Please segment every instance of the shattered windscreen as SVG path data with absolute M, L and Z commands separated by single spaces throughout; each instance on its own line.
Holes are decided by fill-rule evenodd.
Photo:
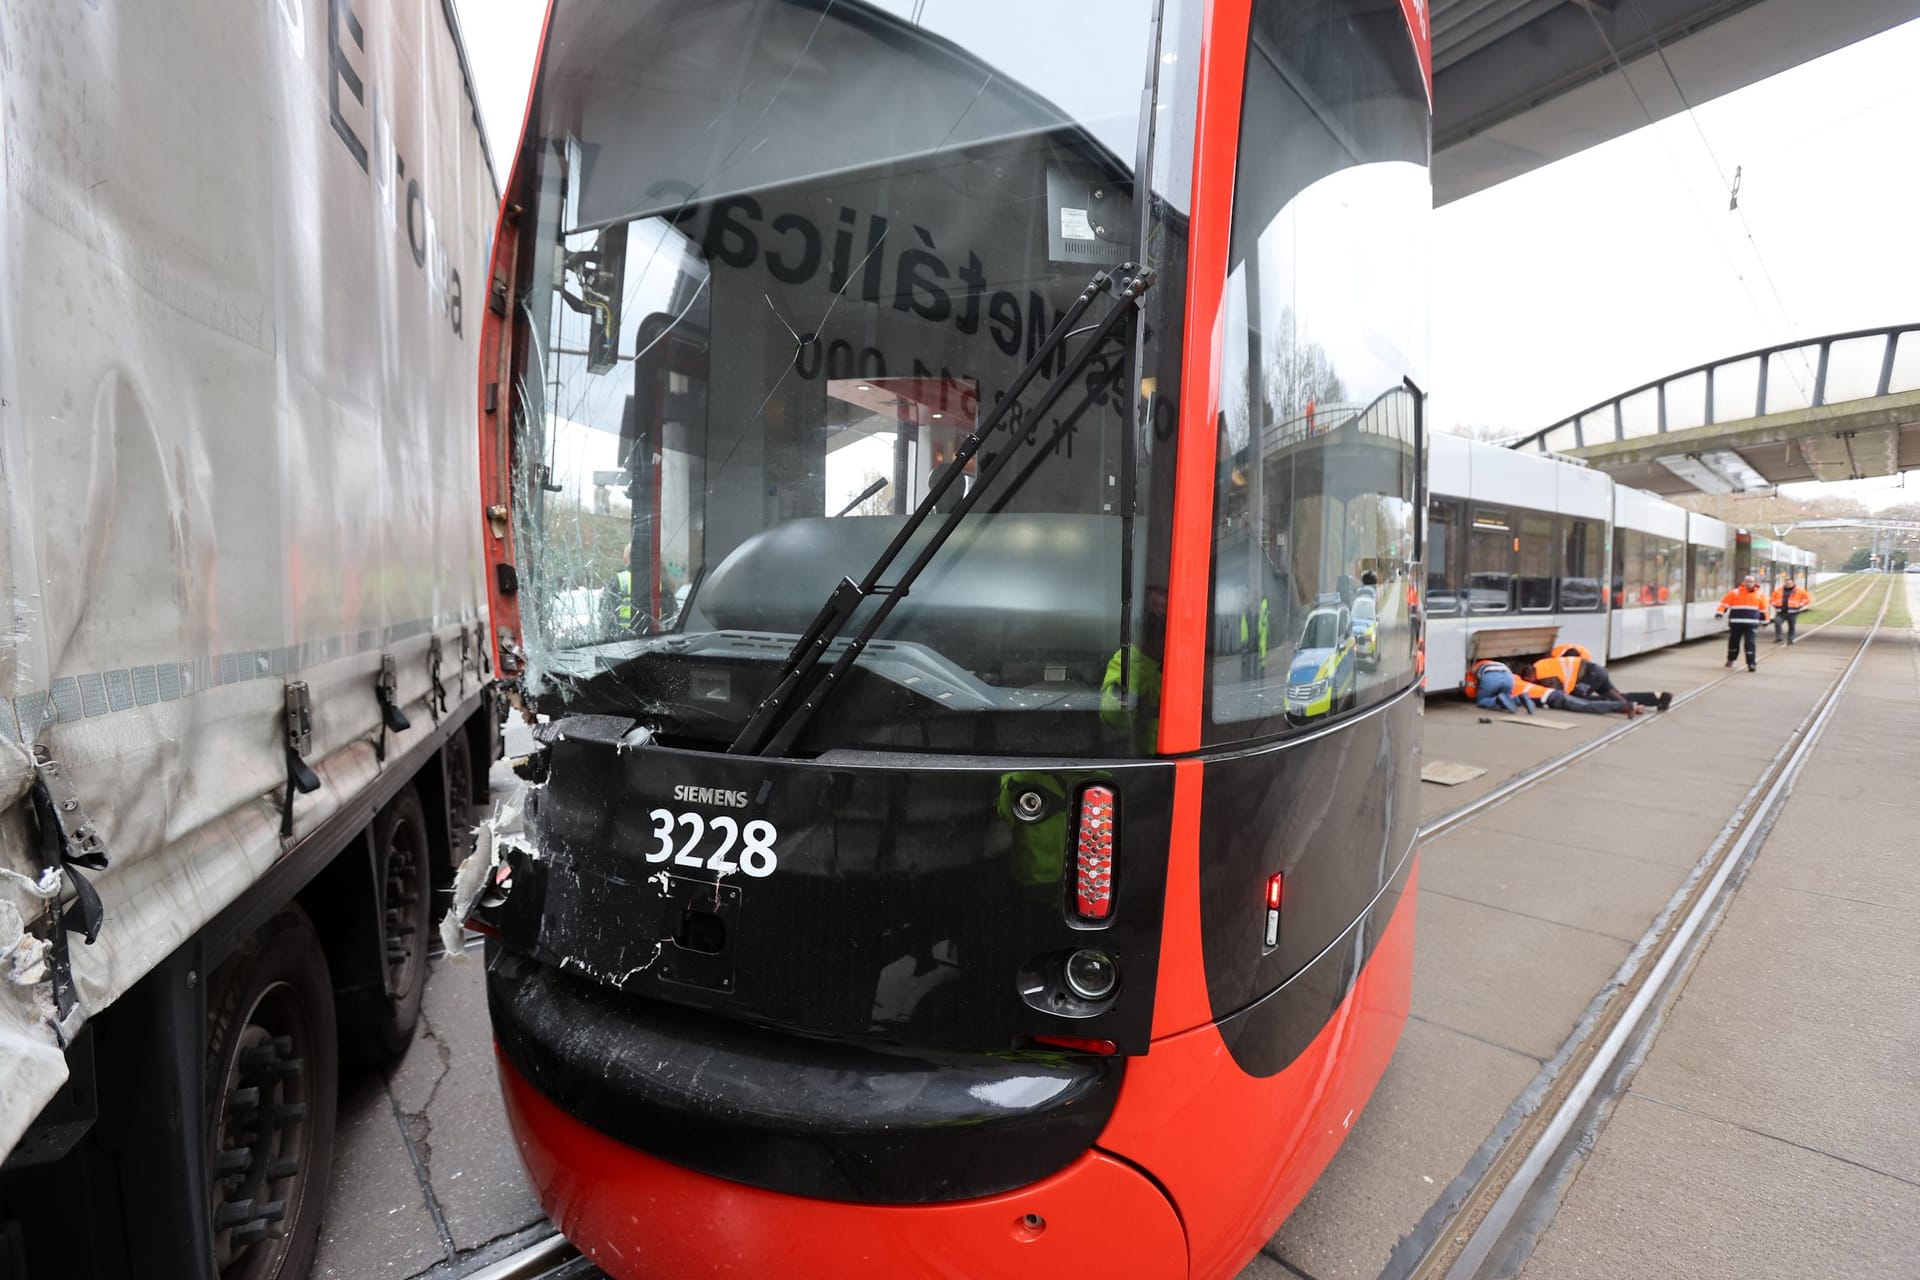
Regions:
M 859 579 L 922 503 L 968 433 L 993 410 L 1094 275 L 1140 259 L 1133 184 L 1152 31 L 1150 0 L 1051 5 L 1030 0 L 676 0 L 615 5 L 556 0 L 522 168 L 531 202 L 518 294 L 524 353 L 515 414 L 523 499 L 519 538 L 530 691 L 548 710 L 635 715 L 667 741 L 726 748 L 841 578 Z M 1054 353 L 930 515 L 928 530 L 1015 449 L 886 622 L 801 745 L 1126 754 L 1149 749 L 1164 595 L 1141 586 L 1133 428 L 1132 328 L 1080 359 L 1078 332 Z M 1063 374 L 1069 386 L 1040 419 L 1023 414 Z M 1081 322 L 1090 331 L 1113 301 L 1103 295 Z

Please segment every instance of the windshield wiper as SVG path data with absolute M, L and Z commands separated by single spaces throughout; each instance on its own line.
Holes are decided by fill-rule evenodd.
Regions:
M 842 509 L 836 513 L 836 518 L 845 517 L 864 502 L 885 488 L 891 481 L 885 477 L 877 477 L 870 483 Z
M 1113 278 L 1099 271 L 1017 374 L 1005 396 L 963 441 L 899 532 L 858 581 L 844 576 L 790 652 L 773 691 L 762 701 L 729 748 L 731 754 L 780 754 L 788 749 L 941 547 L 1020 450 L 1010 446 L 992 458 L 976 482 L 945 515 L 912 562 L 890 587 L 880 580 L 980 450 L 983 440 L 1000 425 L 1032 380 L 1076 330 L 1075 325 Z M 1094 355 L 1137 310 L 1140 298 L 1153 283 L 1153 271 L 1143 268 L 1121 286 L 1117 302 L 1031 408 L 1031 419 L 1037 422 L 1078 378 Z M 881 599 L 865 625 L 791 714 L 785 714 L 797 691 L 823 660 L 828 647 L 842 634 L 860 604 L 873 595 Z M 1135 270 L 1135 263 L 1121 265 L 1120 275 Z

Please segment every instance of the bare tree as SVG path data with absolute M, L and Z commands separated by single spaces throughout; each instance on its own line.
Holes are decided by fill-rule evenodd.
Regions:
M 1283 308 L 1266 348 L 1266 362 L 1263 371 L 1263 395 L 1274 421 L 1285 422 L 1303 413 L 1309 403 L 1321 404 L 1338 403 L 1344 400 L 1347 391 L 1320 343 L 1303 340 L 1297 334 L 1294 314 L 1291 308 Z

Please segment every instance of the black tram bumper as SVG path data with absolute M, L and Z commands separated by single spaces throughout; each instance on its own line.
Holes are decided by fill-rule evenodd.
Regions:
M 1117 1103 L 1125 1060 L 1060 1054 L 982 1055 L 916 1051 L 810 1039 L 622 993 L 490 946 L 487 991 L 495 1034 L 506 1059 L 541 1092 L 568 1113 L 617 1141 L 678 1165 L 748 1185 L 806 1197 L 880 1204 L 933 1203 L 987 1196 L 1023 1186 L 1062 1170 L 1095 1143 Z

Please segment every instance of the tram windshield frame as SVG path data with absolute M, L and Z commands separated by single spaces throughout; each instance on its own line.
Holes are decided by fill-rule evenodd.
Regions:
M 842 577 L 859 578 L 1091 280 L 1169 248 L 1168 207 L 1135 199 L 1134 180 L 1152 141 L 1141 107 L 1157 66 L 1153 0 L 1135 0 L 1092 33 L 1073 23 L 1036 44 L 1035 17 L 1016 2 L 937 7 L 912 25 L 906 3 L 677 0 L 605 7 L 556 0 L 519 167 L 526 204 L 517 291 L 516 457 L 522 461 L 516 531 L 529 692 L 543 711 L 634 715 L 668 742 L 724 748 L 765 695 L 796 640 Z M 950 493 L 958 501 L 1006 449 L 1017 451 L 855 664 L 830 716 L 810 725 L 798 746 L 1127 756 L 1151 753 L 1165 609 L 1164 535 L 1145 514 L 1170 459 L 1141 439 L 1144 327 L 1134 321 L 1082 362 L 1077 331 L 1040 371 Z M 1074 365 L 1078 373 L 1041 422 L 1022 417 Z M 1089 329 L 1119 302 L 1109 291 L 1083 317 Z
M 723 751 L 738 738 L 835 587 L 870 566 L 1096 273 L 1142 263 L 1158 282 L 1142 311 L 1097 353 L 1063 344 L 951 491 L 959 498 L 1004 451 L 1021 451 L 920 576 L 791 750 L 800 755 L 843 749 L 1100 758 L 1154 755 L 1171 583 L 1176 451 L 1195 443 L 1180 425 L 1182 382 L 1220 403 L 1202 739 L 1221 746 L 1301 731 L 1285 693 L 1301 623 L 1318 596 L 1377 586 L 1379 661 L 1314 726 L 1413 687 L 1420 630 L 1421 434 L 1430 117 L 1420 65 L 1397 2 L 1255 3 L 1245 106 L 1252 120 L 1307 85 L 1286 146 L 1256 131 L 1237 168 L 1229 277 L 1219 313 L 1190 321 L 1230 335 L 1213 368 L 1182 370 L 1190 345 L 1186 269 L 1204 6 L 1184 0 L 1124 0 L 1090 25 L 1083 10 L 1000 1 L 920 7 L 909 0 L 656 0 L 617 6 L 555 0 L 514 180 L 511 419 L 523 691 L 541 713 L 630 716 L 667 744 Z M 1080 371 L 1041 422 L 1021 416 L 1074 363 Z M 1286 51 L 1304 41 L 1327 84 L 1308 85 Z M 1275 382 L 1276 343 L 1288 349 L 1304 374 Z M 1091 331 L 1115 302 L 1103 296 L 1079 323 Z

